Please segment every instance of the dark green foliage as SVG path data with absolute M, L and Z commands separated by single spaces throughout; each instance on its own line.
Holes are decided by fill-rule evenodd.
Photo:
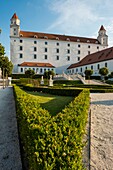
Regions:
M 106 76 L 109 72 L 107 67 L 104 67 L 99 69 L 99 74 L 102 76 Z
M 82 151 L 84 144 L 82 139 L 84 134 L 87 120 L 89 105 L 89 91 L 87 90 L 82 91 L 76 99 L 72 102 L 60 113 L 57 116 L 51 117 L 47 110 L 42 109 L 38 103 L 38 99 L 30 97 L 32 95 L 27 94 L 15 86 L 14 88 L 16 103 L 17 113 L 20 135 L 23 145 L 25 151 L 29 162 L 29 170 L 83 170 L 82 157 Z
M 44 77 L 48 79 L 50 78 L 50 75 L 52 75 L 52 78 L 55 74 L 54 71 L 50 70 L 49 71 L 45 71 L 44 73 Z
M 5 55 L 5 49 L 0 42 L 0 57 Z
M 67 96 L 78 96 L 78 94 L 83 90 L 81 89 L 70 89 L 60 88 L 56 88 L 42 87 L 35 87 L 23 86 L 23 89 L 27 91 L 33 91 L 37 92 L 35 91 L 40 92 L 47 93 L 56 95 Z
M 59 86 L 64 85 L 74 85 L 79 84 L 77 85 L 82 84 L 84 84 L 79 80 L 54 80 L 53 84 L 56 85 L 61 85 Z
M 32 78 L 35 74 L 34 70 L 30 69 L 29 69 L 25 71 L 25 74 L 27 78 Z
M 13 65 L 11 61 L 9 61 L 8 57 L 3 55 L 5 55 L 5 48 L 0 44 L 0 67 L 2 69 L 2 75 L 5 76 L 7 75 L 7 76 L 11 76 L 12 70 L 13 69 Z M 3 74 L 4 74 L 4 75 Z
M 93 73 L 93 70 L 91 69 L 86 69 L 85 72 L 84 72 L 87 79 L 90 79 L 90 77 Z

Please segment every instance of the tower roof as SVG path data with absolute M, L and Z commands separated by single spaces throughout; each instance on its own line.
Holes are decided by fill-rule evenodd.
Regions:
M 99 31 L 106 31 L 103 25 L 102 24 Z
M 11 19 L 18 19 L 18 16 L 16 14 L 15 12 Z

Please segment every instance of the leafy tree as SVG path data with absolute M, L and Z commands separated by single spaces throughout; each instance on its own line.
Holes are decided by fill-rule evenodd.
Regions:
M 109 72 L 108 68 L 106 67 L 101 68 L 99 69 L 99 73 L 105 80 L 105 77 Z
M 12 72 L 13 66 L 12 62 L 10 61 L 9 60 L 7 56 L 3 56 L 5 55 L 5 49 L 0 43 L 0 67 L 2 70 L 2 75 L 4 71 L 4 76 L 7 76 L 5 75 L 10 76 Z
M 25 74 L 27 78 L 32 78 L 35 74 L 34 70 L 30 69 L 29 69 L 25 71 Z
M 91 69 L 86 69 L 84 73 L 86 77 L 86 78 L 90 79 L 90 77 L 93 73 L 93 70 Z
M 5 49 L 0 42 L 0 57 L 5 55 Z
M 50 78 L 50 75 L 52 75 L 52 78 L 55 74 L 54 71 L 50 70 L 49 71 L 45 71 L 44 73 L 44 77 L 48 79 Z
M 110 73 L 112 74 L 110 74 L 113 79 L 113 72 Z

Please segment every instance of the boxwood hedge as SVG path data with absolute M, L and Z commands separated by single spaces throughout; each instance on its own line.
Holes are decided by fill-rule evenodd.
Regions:
M 18 122 L 20 135 L 22 142 L 24 150 L 26 153 L 29 165 L 29 170 L 83 170 L 84 168 L 82 162 L 82 151 L 84 144 L 82 139 L 85 133 L 85 129 L 87 120 L 89 105 L 89 90 L 84 90 L 67 106 L 63 109 L 61 113 L 57 114 L 57 116 L 53 117 L 50 116 L 48 111 L 41 108 L 38 102 L 38 99 L 32 97 L 18 87 L 14 85 L 14 90 L 16 103 L 17 115 Z

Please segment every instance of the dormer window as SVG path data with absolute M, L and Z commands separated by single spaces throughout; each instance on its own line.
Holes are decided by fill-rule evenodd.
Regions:
M 88 43 L 91 41 L 87 40 Z
M 34 35 L 34 38 L 37 38 L 37 35 Z
M 23 37 L 23 34 L 20 34 L 20 37 Z
M 77 42 L 80 42 L 80 39 L 77 39 Z
M 68 38 L 65 40 L 70 41 L 70 39 Z
M 56 40 L 59 40 L 59 37 L 56 37 Z
M 44 36 L 44 39 L 48 39 L 48 37 L 46 36 Z

